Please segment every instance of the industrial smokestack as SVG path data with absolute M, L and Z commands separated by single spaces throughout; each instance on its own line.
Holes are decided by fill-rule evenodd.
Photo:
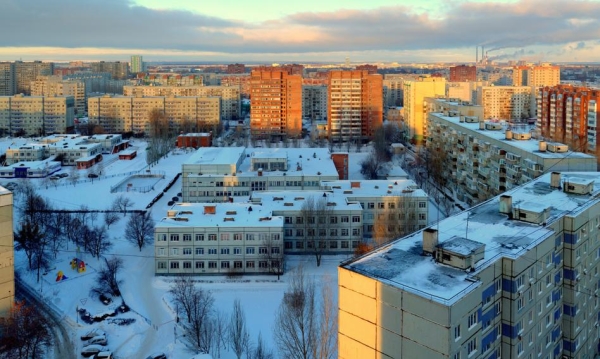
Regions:
M 476 46 L 476 65 L 478 64 L 479 60 L 479 46 Z
M 484 46 L 482 44 L 481 49 L 482 53 L 481 54 L 481 61 L 483 62 L 485 58 Z

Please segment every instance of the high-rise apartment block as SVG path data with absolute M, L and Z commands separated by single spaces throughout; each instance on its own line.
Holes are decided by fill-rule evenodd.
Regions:
M 123 92 L 124 96 L 163 96 L 168 97 L 172 96 L 191 97 L 218 97 L 220 100 L 221 120 L 238 120 L 241 115 L 241 107 L 240 88 L 236 86 L 123 86 Z
M 74 122 L 74 110 L 75 102 L 73 96 L 25 96 L 19 94 L 17 95 L 0 97 L 0 131 L 6 135 L 19 136 L 38 136 L 46 134 L 69 133 L 73 130 Z
M 91 63 L 91 71 L 95 73 L 101 73 L 105 72 L 110 73 L 113 79 L 120 80 L 126 80 L 129 76 L 129 66 L 127 62 L 122 62 L 118 61 L 110 62 L 101 61 L 97 62 Z
M 304 119 L 317 120 L 322 120 L 326 119 L 328 106 L 327 104 L 328 90 L 326 85 L 302 85 L 302 116 Z
M 461 65 L 450 67 L 450 82 L 460 82 L 477 81 L 477 66 Z
M 477 104 L 484 106 L 484 119 L 513 120 L 518 121 L 528 119 L 535 116 L 535 88 L 528 86 L 483 86 L 477 88 Z
M 378 74 L 371 74 L 367 71 L 348 70 L 344 71 L 337 70 L 329 72 L 328 83 L 328 137 L 335 141 L 366 140 L 373 136 L 375 129 L 381 126 L 383 119 L 383 77 Z
M 355 68 L 355 70 L 360 71 L 366 71 L 370 74 L 376 74 L 377 72 L 377 65 L 367 64 L 363 64 L 361 65 L 357 65 Z
M 209 130 L 220 123 L 220 99 L 216 97 L 205 97 L 193 96 L 189 97 L 177 96 L 114 96 L 107 95 L 99 97 L 88 98 L 88 112 L 89 122 L 100 126 L 108 133 L 115 133 L 132 132 L 136 134 L 148 133 L 150 129 L 149 116 L 153 110 L 160 110 L 175 128 L 191 131 Z
M 72 96 L 75 101 L 75 115 L 83 116 L 86 112 L 86 108 L 87 104 L 85 84 L 83 81 L 77 80 L 63 80 L 61 76 L 41 76 L 31 84 L 31 96 Z
M 251 99 L 250 127 L 253 134 L 260 137 L 273 137 L 296 136 L 300 135 L 302 127 L 302 75 L 295 75 L 286 70 L 282 71 L 277 68 L 265 68 L 261 70 L 255 70 L 251 72 L 250 85 Z
M 0 186 L 0 317 L 5 317 L 8 312 L 14 303 L 15 295 L 15 288 L 14 279 L 15 275 L 14 266 L 13 211 L 13 193 Z
M 405 80 L 403 76 L 394 74 L 385 74 L 383 81 L 383 99 L 385 108 L 401 106 L 404 101 L 404 82 Z
M 146 71 L 145 64 L 141 55 L 135 55 L 131 56 L 130 69 L 131 74 L 142 73 Z
M 513 68 L 513 86 L 530 86 L 534 87 L 553 86 L 560 84 L 560 66 L 553 66 L 547 63 L 542 64 L 537 66 L 517 66 Z
M 235 64 L 231 64 L 227 65 L 227 71 L 226 69 L 227 74 L 244 74 L 246 71 L 246 67 L 244 64 L 236 63 Z
M 435 224 L 367 254 L 342 263 L 338 270 L 339 305 L 338 354 L 340 359 L 384 358 L 397 359 L 403 358 L 454 359 L 540 358 L 567 359 L 598 357 L 599 352 L 598 341 L 600 306 L 598 282 L 600 269 L 599 244 L 600 202 L 600 173 L 554 172 Z
M 13 96 L 16 92 L 16 76 L 15 63 L 11 62 L 0 62 L 0 96 Z
M 600 128 L 597 123 L 600 113 L 600 90 L 583 87 L 577 87 L 569 85 L 559 85 L 557 86 L 541 88 L 538 94 L 537 101 L 538 110 L 537 129 L 542 137 L 568 144 L 576 150 L 599 156 Z
M 202 86 L 204 83 L 204 76 L 200 74 L 184 74 L 162 73 L 154 73 L 148 74 L 142 73 L 138 73 L 136 77 L 136 84 L 139 85 L 182 86 Z
M 444 78 L 440 77 L 428 77 L 422 76 L 418 79 L 413 81 L 404 81 L 404 111 L 405 124 L 407 127 L 409 139 L 414 142 L 420 144 L 424 141 L 427 129 L 427 122 L 425 102 L 425 97 L 444 97 L 446 92 L 446 82 Z
M 110 73 L 105 72 L 103 73 L 81 72 L 62 76 L 63 80 L 76 81 L 83 81 L 87 97 L 88 96 L 93 93 L 97 94 L 100 93 L 123 94 L 123 87 L 128 84 L 128 80 L 113 80 Z
M 53 75 L 54 69 L 54 63 L 37 61 L 28 62 L 16 61 L 15 63 L 16 85 L 16 93 L 21 93 L 27 95 L 31 94 L 30 90 L 31 82 L 36 80 L 40 76 L 48 76 Z
M 449 99 L 459 99 L 466 102 L 475 103 L 477 102 L 477 88 L 483 86 L 489 86 L 489 83 L 486 81 L 470 81 L 466 82 L 446 82 L 446 97 Z

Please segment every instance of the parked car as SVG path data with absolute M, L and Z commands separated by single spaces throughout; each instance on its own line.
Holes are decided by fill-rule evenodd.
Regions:
M 86 177 L 91 178 L 98 178 L 99 176 L 97 174 L 91 173 Z
M 167 359 L 167 356 L 163 353 L 154 353 L 147 357 L 146 359 Z
M 57 176 L 63 178 L 67 177 L 70 175 L 66 173 L 60 173 L 62 174 L 58 174 Z
M 171 200 L 175 201 L 179 201 L 179 198 L 176 196 L 171 198 L 173 199 Z
M 54 175 L 52 176 L 50 176 L 49 179 L 52 180 L 57 180 L 61 178 L 61 177 Z
M 81 336 L 81 340 L 88 340 L 94 337 L 99 336 L 105 336 L 106 334 L 105 332 L 97 328 L 94 328 L 83 335 Z
M 180 197 L 182 196 L 182 193 L 180 192 L 176 195 Z
M 168 204 L 168 206 L 170 206 L 174 205 L 174 201 L 170 201 L 166 204 Z
M 94 359 L 113 359 L 112 353 L 108 351 L 104 351 L 97 354 L 92 358 Z
M 90 345 L 89 345 L 82 348 L 81 355 L 84 357 L 89 357 L 93 355 L 97 354 L 101 352 L 106 351 L 107 348 L 100 345 L 94 344 Z
M 92 338 L 87 341 L 87 345 L 97 344 L 98 345 L 103 345 L 103 346 L 107 345 L 107 340 L 105 335 L 99 335 Z

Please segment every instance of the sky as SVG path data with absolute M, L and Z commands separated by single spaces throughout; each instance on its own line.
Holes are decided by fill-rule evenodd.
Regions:
M 475 61 L 475 46 L 484 45 L 492 59 L 561 62 L 600 62 L 600 1 L 574 0 L 497 0 L 493 1 L 469 0 L 330 0 L 277 1 L 273 0 L 224 0 L 218 1 L 170 0 L 0 0 L 0 60 L 128 60 L 131 55 L 142 54 L 145 61 L 156 61 L 299 62 L 344 62 L 347 56 L 351 62 L 462 62 Z

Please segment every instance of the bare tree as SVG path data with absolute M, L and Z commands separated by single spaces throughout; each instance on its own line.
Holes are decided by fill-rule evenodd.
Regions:
M 397 194 L 397 200 L 391 200 L 387 203 L 387 207 L 380 210 L 376 213 L 373 228 L 373 239 L 376 245 L 382 245 L 395 239 L 400 238 L 413 232 L 418 228 L 418 203 L 407 194 Z
M 138 246 L 140 252 L 144 246 L 153 239 L 154 227 L 154 221 L 151 216 L 151 211 L 146 212 L 136 212 L 131 215 L 125 231 L 125 239 Z
M 332 359 L 337 357 L 337 335 L 338 331 L 337 327 L 338 321 L 337 315 L 338 311 L 337 304 L 334 300 L 334 297 L 332 289 L 335 285 L 330 276 L 325 276 L 320 286 L 321 299 L 317 314 L 319 325 L 317 338 L 318 340 L 318 344 L 315 348 L 315 353 L 314 358 L 321 359 Z
M 249 341 L 249 335 L 247 329 L 245 316 L 239 299 L 235 299 L 234 302 L 228 328 L 228 335 L 230 347 L 236 355 L 237 359 L 241 359 L 243 352 Z
M 52 344 L 52 337 L 48 321 L 38 312 L 34 306 L 28 306 L 21 302 L 16 302 L 11 308 L 6 318 L 0 321 L 0 357 L 5 358 L 38 358 L 45 357 L 46 352 Z
M 108 229 L 109 229 L 111 225 L 116 223 L 119 221 L 120 217 L 117 213 L 109 209 L 108 211 L 104 213 L 104 222 L 106 225 Z
M 114 296 L 120 296 L 121 293 L 119 287 L 122 282 L 118 277 L 120 271 L 123 267 L 123 260 L 119 257 L 113 257 L 110 259 L 105 259 L 105 265 L 98 272 L 95 285 L 92 289 L 91 292 L 98 295 L 106 293 L 109 293 Z
M 132 207 L 134 204 L 132 200 L 127 197 L 123 195 L 118 195 L 114 200 L 112 204 L 112 208 L 115 210 L 123 212 L 125 217 L 127 212 L 127 208 Z
M 360 173 L 367 179 L 377 179 L 379 172 L 385 164 L 385 162 L 379 158 L 376 154 L 372 153 L 364 159 L 360 164 L 361 170 L 360 168 Z
M 260 260 L 267 262 L 267 268 L 269 273 L 277 275 L 279 280 L 281 274 L 283 274 L 284 264 L 284 259 L 285 259 L 282 246 L 282 242 L 281 238 L 278 239 L 272 235 L 261 242 L 260 256 Z
M 89 226 L 87 231 L 89 236 L 88 249 L 89 253 L 93 256 L 99 259 L 101 255 L 105 253 L 112 248 L 113 244 L 109 239 L 106 227 L 95 227 L 89 228 Z
M 74 187 L 75 186 L 80 177 L 80 175 L 76 165 L 75 165 L 71 167 L 70 174 L 68 178 L 68 179 Z
M 313 253 L 319 267 L 321 263 L 322 256 L 327 250 L 327 242 L 328 230 L 330 226 L 330 219 L 335 204 L 329 202 L 325 192 L 323 197 L 316 199 L 312 196 L 306 198 L 301 208 L 301 216 L 306 227 L 306 232 L 305 236 L 306 240 L 306 250 Z
M 48 236 L 49 242 L 50 250 L 54 255 L 55 259 L 59 250 L 65 243 L 67 238 L 66 237 L 65 229 L 69 218 L 68 214 L 64 213 L 57 212 L 52 214 L 50 218 L 50 224 L 47 229 L 46 235 Z
M 185 327 L 186 334 L 194 342 L 192 342 L 195 348 L 204 352 L 209 352 L 212 345 L 210 341 L 206 339 L 206 333 L 212 334 L 211 318 L 212 310 L 213 312 L 214 298 L 210 291 L 206 291 L 201 288 L 194 288 L 192 305 L 190 313 L 190 320 Z
M 195 290 L 193 281 L 189 277 L 185 277 L 181 276 L 176 278 L 174 282 L 169 291 L 169 292 L 173 297 L 178 312 L 177 315 L 183 314 L 186 318 L 188 322 L 190 322 L 192 313 L 193 303 Z
M 221 350 L 227 348 L 227 319 L 225 313 L 219 310 L 216 310 L 212 318 L 213 322 L 213 326 L 212 326 L 215 337 L 214 343 L 213 347 L 217 354 L 217 358 L 220 358 L 221 354 Z
M 37 223 L 31 223 L 28 219 L 22 223 L 21 227 L 15 235 L 15 240 L 17 244 L 15 248 L 18 250 L 24 250 L 27 257 L 30 271 L 36 269 L 37 275 L 37 282 L 39 282 L 41 269 L 48 268 L 50 259 L 47 252 L 48 240 Z
M 262 338 L 262 335 L 259 331 L 256 347 L 253 351 L 251 357 L 251 359 L 274 359 L 274 356 L 272 350 L 268 349 L 266 346 L 266 344 Z

